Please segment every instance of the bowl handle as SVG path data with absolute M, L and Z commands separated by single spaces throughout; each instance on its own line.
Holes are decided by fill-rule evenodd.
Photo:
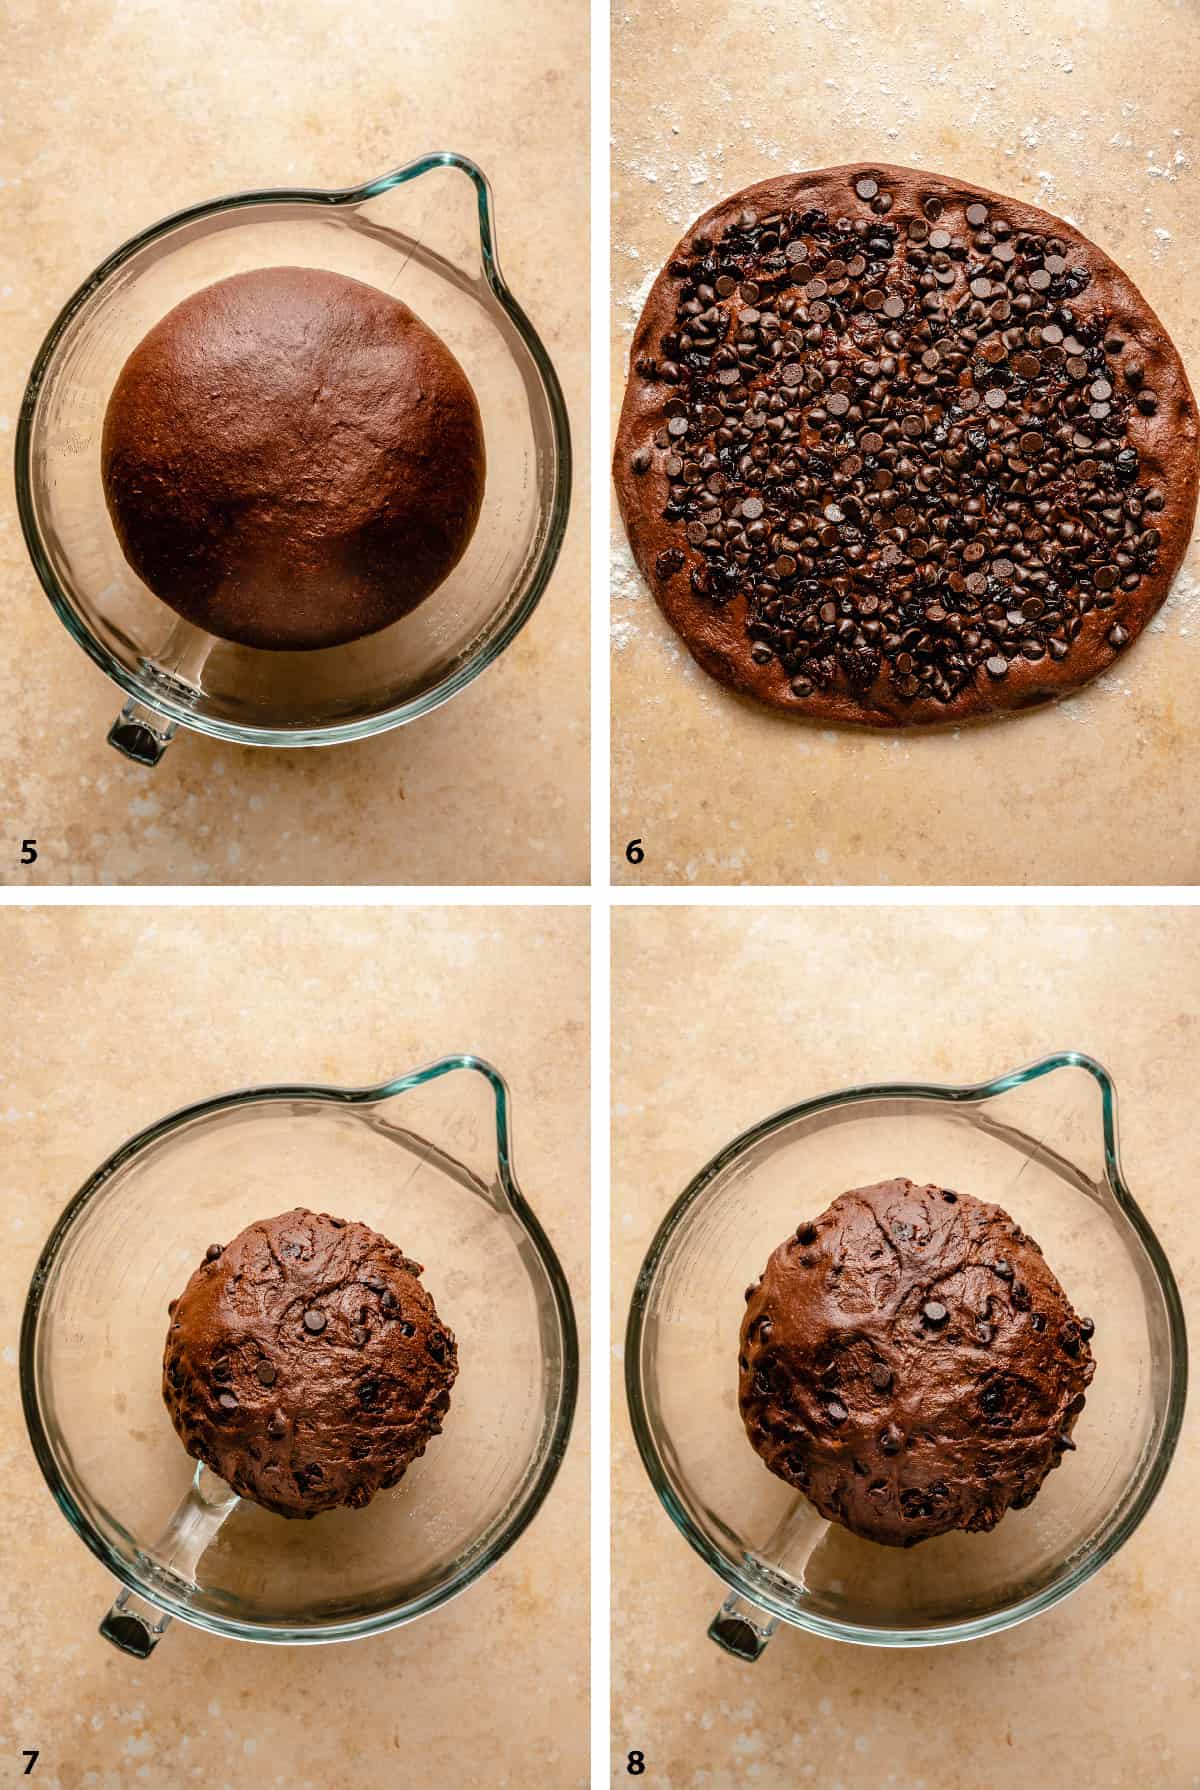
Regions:
M 169 1625 L 171 1617 L 125 1587 L 119 1594 L 99 1625 L 99 1633 L 120 1650 L 138 1659 L 148 1658 Z
M 715 1615 L 707 1631 L 709 1638 L 730 1654 L 749 1663 L 757 1661 L 775 1632 L 778 1621 L 739 1593 L 731 1592 Z
M 198 1467 L 186 1492 L 152 1551 L 155 1568 L 194 1586 L 196 1566 L 204 1552 L 240 1499 L 227 1485 L 201 1463 Z M 172 1617 L 142 1595 L 124 1587 L 98 1626 L 101 1635 L 122 1651 L 142 1660 L 148 1657 L 168 1627 Z
M 779 1572 L 781 1593 L 803 1575 L 808 1562 L 830 1527 L 828 1521 L 801 1494 L 784 1511 L 772 1533 L 753 1559 L 759 1574 L 769 1577 L 773 1570 Z M 736 1657 L 752 1663 L 759 1658 L 776 1630 L 777 1620 L 747 1596 L 735 1590 L 726 1599 L 708 1627 L 709 1638 Z
M 107 736 L 108 743 L 135 762 L 152 768 L 159 762 L 175 733 L 175 723 L 167 720 L 150 707 L 132 698 L 125 703 Z

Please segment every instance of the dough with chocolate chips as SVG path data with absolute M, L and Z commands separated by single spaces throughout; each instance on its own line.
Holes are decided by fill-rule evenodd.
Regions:
M 464 372 L 447 347 L 405 304 L 367 284 L 316 268 L 273 267 L 235 275 L 187 297 L 152 328 L 126 361 L 107 406 L 102 439 L 102 476 L 109 512 L 126 560 L 152 592 L 188 621 L 226 640 L 257 648 L 294 651 L 331 647 L 374 633 L 411 612 L 443 582 L 466 550 L 482 505 L 486 459 L 479 408 Z
M 189 1453 L 204 1462 L 239 1494 L 284 1517 L 307 1518 L 340 1505 L 362 1508 L 379 1490 L 394 1486 L 442 1427 L 457 1372 L 457 1345 L 418 1278 L 423 1269 L 383 1236 L 363 1225 L 298 1208 L 248 1226 L 223 1248 L 213 1244 L 171 1308 L 163 1365 L 163 1396 L 173 1424 Z
M 703 669 L 735 690 L 801 718 L 886 728 L 953 723 L 1048 702 L 1111 667 L 1157 612 L 1189 544 L 1199 479 L 1197 408 L 1178 354 L 1150 305 L 1109 257 L 1061 218 L 940 174 L 859 164 L 776 177 L 724 199 L 694 224 L 654 283 L 635 334 L 613 466 L 622 515 L 635 557 L 665 615 Z
M 739 1405 L 749 1440 L 771 1471 L 804 1492 L 824 1517 L 876 1542 L 905 1547 L 950 1530 L 990 1531 L 1009 1508 L 1026 1507 L 1067 1450 L 1094 1371 L 1091 1321 L 1077 1316 L 1037 1244 L 999 1207 L 952 1190 L 894 1179 L 844 1193 L 774 1251 L 758 1284 L 749 1289 L 740 1338 Z

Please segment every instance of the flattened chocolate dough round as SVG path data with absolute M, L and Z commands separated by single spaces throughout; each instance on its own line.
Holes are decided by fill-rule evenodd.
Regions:
M 126 560 L 152 592 L 186 619 L 226 640 L 267 650 L 306 650 L 335 646 L 378 631 L 412 611 L 447 577 L 467 547 L 481 510 L 486 461 L 479 409 L 466 376 L 444 343 L 401 302 L 366 284 L 321 270 L 279 266 L 232 276 L 188 297 L 152 328 L 125 363 L 107 406 L 102 439 L 102 475 L 109 512 Z
M 284 1517 L 307 1518 L 340 1505 L 361 1508 L 381 1489 L 394 1486 L 441 1428 L 457 1373 L 456 1342 L 418 1278 L 423 1268 L 367 1226 L 299 1208 L 248 1226 L 226 1246 L 212 1245 L 171 1309 L 163 1363 L 163 1396 L 173 1424 L 189 1454 L 204 1462 L 239 1494 Z
M 882 165 L 856 165 L 774 178 L 732 196 L 698 219 L 656 280 L 636 332 L 615 454 L 615 482 L 632 550 L 664 613 L 703 668 L 732 688 L 803 718 L 884 727 L 951 723 L 1050 701 L 1108 668 L 1160 607 L 1193 530 L 1198 477 L 1196 405 L 1179 357 L 1150 305 L 1108 257 L 1060 218 L 944 176 Z
M 956 1191 L 895 1179 L 845 1193 L 774 1251 L 757 1286 L 749 1288 L 739 1344 L 739 1405 L 749 1440 L 771 1471 L 805 1493 L 822 1515 L 875 1542 L 905 1547 L 953 1529 L 990 1531 L 1008 1509 L 1027 1506 L 1067 1449 L 1094 1370 L 1091 1321 L 1077 1316 L 1035 1242 L 1001 1208 Z

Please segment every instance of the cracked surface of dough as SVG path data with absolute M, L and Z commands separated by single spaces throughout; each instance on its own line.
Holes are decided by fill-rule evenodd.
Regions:
M 1031 1503 L 1047 1473 L 1061 1462 L 1093 1374 L 1090 1320 L 1078 1318 L 1037 1244 L 999 1207 L 952 1190 L 895 1178 L 845 1193 L 776 1249 L 749 1297 L 741 1331 L 738 1400 L 749 1440 L 771 1470 L 806 1494 L 823 1515 L 874 1541 L 904 1547 L 952 1529 L 991 1530 L 1007 1510 Z

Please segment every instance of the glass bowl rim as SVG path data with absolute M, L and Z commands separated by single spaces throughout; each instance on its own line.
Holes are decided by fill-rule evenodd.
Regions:
M 571 1293 L 559 1259 L 519 1186 L 512 1164 L 510 1091 L 504 1078 L 484 1057 L 457 1052 L 377 1085 L 348 1087 L 300 1083 L 249 1086 L 178 1108 L 129 1137 L 87 1178 L 56 1220 L 35 1267 L 24 1307 L 19 1348 L 19 1379 L 26 1427 L 37 1463 L 58 1507 L 74 1531 L 107 1570 L 135 1594 L 190 1625 L 224 1637 L 280 1645 L 314 1644 L 355 1639 L 405 1625 L 456 1597 L 502 1557 L 532 1522 L 549 1492 L 566 1453 L 578 1396 L 579 1341 Z M 37 1402 L 35 1360 L 43 1296 L 59 1254 L 73 1226 L 110 1178 L 143 1150 L 197 1120 L 243 1107 L 303 1099 L 349 1107 L 378 1103 L 460 1069 L 479 1072 L 490 1085 L 495 1103 L 497 1170 L 502 1190 L 539 1260 L 548 1283 L 562 1337 L 562 1383 L 552 1426 L 542 1439 L 538 1472 L 504 1529 L 487 1548 L 431 1592 L 368 1617 L 296 1630 L 199 1611 L 157 1582 L 141 1581 L 92 1525 L 63 1479 Z
M 245 745 L 297 748 L 338 744 L 371 737 L 430 714 L 476 679 L 512 642 L 538 606 L 559 557 L 569 515 L 573 470 L 570 427 L 561 385 L 542 341 L 503 277 L 498 260 L 491 185 L 479 166 L 468 157 L 449 150 L 427 153 L 371 181 L 348 188 L 268 188 L 232 193 L 173 212 L 126 240 L 97 266 L 63 306 L 39 348 L 22 396 L 15 438 L 14 471 L 17 507 L 26 548 L 43 590 L 68 633 L 108 678 L 133 699 L 177 725 L 197 733 Z M 547 409 L 555 449 L 549 465 L 550 499 L 542 543 L 519 602 L 503 627 L 486 645 L 422 695 L 361 720 L 320 727 L 288 729 L 251 726 L 202 715 L 167 691 L 144 685 L 115 659 L 83 623 L 42 548 L 33 493 L 32 458 L 33 423 L 46 372 L 70 323 L 127 260 L 180 226 L 229 211 L 285 203 L 334 208 L 359 205 L 438 168 L 454 167 L 466 175 L 475 189 L 482 264 L 486 283 L 530 355 Z
M 971 1084 L 901 1082 L 854 1085 L 780 1109 L 746 1129 L 715 1153 L 676 1199 L 661 1222 L 638 1271 L 626 1324 L 624 1370 L 627 1406 L 638 1451 L 654 1491 L 679 1531 L 717 1576 L 750 1603 L 795 1627 L 828 1639 L 869 1646 L 910 1647 L 944 1645 L 997 1634 L 1055 1606 L 1083 1584 L 1121 1548 L 1138 1527 L 1160 1490 L 1178 1443 L 1186 1402 L 1188 1374 L 1186 1323 L 1176 1280 L 1158 1239 L 1126 1185 L 1119 1157 L 1116 1085 L 1106 1068 L 1086 1053 L 1065 1050 L 1042 1057 L 990 1080 Z M 1165 1309 L 1170 1350 L 1168 1393 L 1160 1441 L 1125 1517 L 1104 1544 L 1049 1587 L 985 1617 L 974 1617 L 919 1630 L 878 1628 L 795 1611 L 717 1550 L 678 1498 L 655 1441 L 644 1398 L 640 1363 L 648 1300 L 662 1256 L 693 1204 L 714 1178 L 743 1153 L 794 1120 L 872 1100 L 905 1099 L 964 1106 L 981 1103 L 1065 1067 L 1081 1068 L 1093 1077 L 1100 1091 L 1105 1170 L 1110 1192 L 1130 1222 L 1151 1263 Z

